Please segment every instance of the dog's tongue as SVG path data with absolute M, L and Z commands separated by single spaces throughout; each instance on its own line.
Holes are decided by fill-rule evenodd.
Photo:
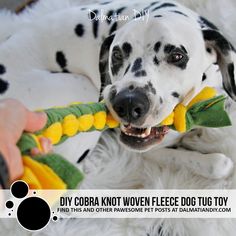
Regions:
M 150 136 L 162 138 L 160 137 L 164 137 L 164 135 L 168 133 L 169 129 L 169 127 L 167 126 L 162 126 L 160 127 L 153 127 L 151 130 Z

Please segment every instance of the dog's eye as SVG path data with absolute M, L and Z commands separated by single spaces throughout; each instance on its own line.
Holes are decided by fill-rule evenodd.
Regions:
M 177 63 L 183 60 L 181 59 L 184 59 L 184 55 L 178 52 L 176 52 L 172 53 L 172 54 L 168 56 L 167 61 L 169 63 Z
M 167 59 L 167 63 L 171 64 L 178 67 L 182 69 L 185 69 L 187 65 L 187 63 L 189 59 L 188 55 L 183 52 L 182 50 L 176 49 L 177 50 L 173 50 L 168 56 Z

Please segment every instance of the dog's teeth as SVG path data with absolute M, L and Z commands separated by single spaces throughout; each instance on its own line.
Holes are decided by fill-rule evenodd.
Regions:
M 127 131 L 126 127 L 125 127 L 122 123 L 120 127 L 123 132 L 126 133 Z
M 150 135 L 151 131 L 151 129 L 153 128 L 149 127 L 145 130 L 145 134 L 146 136 Z
M 151 127 L 147 128 L 143 128 L 138 130 L 138 128 L 136 132 L 135 133 L 135 128 L 133 128 L 129 125 L 127 125 L 121 124 L 121 131 L 127 135 L 130 136 L 141 138 L 145 138 L 150 135 L 152 127 L 151 129 Z

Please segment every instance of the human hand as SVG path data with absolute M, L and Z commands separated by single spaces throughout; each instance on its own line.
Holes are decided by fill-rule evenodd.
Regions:
M 23 173 L 22 157 L 20 152 L 16 145 L 17 142 L 22 135 L 23 131 L 34 132 L 44 127 L 46 123 L 47 118 L 45 113 L 40 112 L 32 112 L 27 109 L 23 104 L 16 100 L 12 99 L 5 99 L 0 101 L 0 151 L 5 161 L 8 168 L 10 182 L 20 177 Z M 49 148 L 50 144 L 48 140 L 43 139 L 41 143 L 45 150 Z M 33 154 L 38 154 L 37 150 L 33 150 Z

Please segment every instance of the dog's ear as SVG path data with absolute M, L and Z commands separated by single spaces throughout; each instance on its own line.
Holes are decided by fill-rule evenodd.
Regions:
M 100 96 L 99 100 L 103 99 L 102 98 L 102 93 L 105 86 L 111 83 L 111 81 L 109 71 L 109 50 L 112 43 L 114 39 L 115 35 L 116 34 L 111 34 L 113 35 L 108 36 L 103 42 L 101 46 L 99 58 L 99 68 L 101 84 L 100 92 Z
M 206 47 L 208 48 L 212 48 L 216 51 L 217 57 L 217 63 L 219 66 L 222 74 L 223 82 L 223 86 L 225 90 L 229 95 L 232 99 L 236 101 L 236 93 L 235 74 L 236 52 L 234 48 L 230 42 L 219 32 L 217 28 L 213 29 L 214 28 L 202 29 L 204 39 L 206 43 Z

